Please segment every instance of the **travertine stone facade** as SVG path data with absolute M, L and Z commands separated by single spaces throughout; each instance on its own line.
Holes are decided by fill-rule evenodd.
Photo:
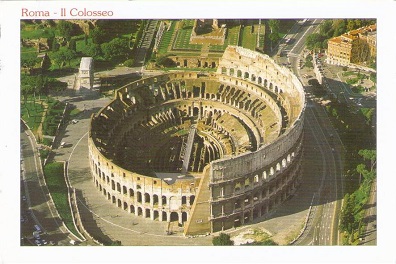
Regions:
M 184 226 L 186 236 L 215 232 L 239 226 L 261 217 L 292 194 L 301 178 L 300 163 L 303 154 L 302 147 L 303 122 L 305 103 L 303 87 L 296 77 L 286 68 L 278 66 L 267 56 L 238 47 L 229 46 L 220 60 L 217 73 L 175 72 L 139 80 L 119 89 L 114 100 L 92 118 L 89 140 L 89 152 L 94 183 L 102 195 L 117 206 L 133 214 L 159 221 L 176 221 Z M 186 173 L 181 171 L 181 164 L 190 148 L 191 154 Z

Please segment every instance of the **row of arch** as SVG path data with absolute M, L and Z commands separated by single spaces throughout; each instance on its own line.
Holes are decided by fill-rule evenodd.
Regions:
M 240 78 L 245 80 L 249 80 L 249 81 L 258 85 L 264 88 L 268 89 L 277 94 L 281 94 L 285 91 L 276 84 L 272 82 L 267 79 L 260 76 L 256 76 L 255 74 L 247 72 L 243 72 L 241 69 L 236 70 L 232 68 L 221 67 L 221 73 L 228 76 Z
M 124 200 L 111 193 L 104 188 L 99 184 L 95 185 L 101 193 L 110 201 L 115 205 L 120 208 L 136 216 L 140 216 L 144 218 L 149 218 L 152 220 L 171 222 L 176 221 L 182 224 L 188 220 L 189 213 L 186 211 L 173 211 L 156 208 L 151 208 L 138 205 Z

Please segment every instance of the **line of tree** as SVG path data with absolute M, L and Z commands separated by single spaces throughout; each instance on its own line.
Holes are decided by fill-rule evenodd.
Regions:
M 333 37 L 339 36 L 349 31 L 363 27 L 369 25 L 373 24 L 377 21 L 374 19 L 327 19 L 322 22 L 319 27 L 319 32 L 308 35 L 306 41 L 306 45 L 307 49 L 311 50 L 318 49 L 323 49 L 327 48 L 327 40 Z
M 357 153 L 363 158 L 362 163 L 358 164 L 354 172 L 353 173 L 359 175 L 359 188 L 351 193 L 347 193 L 344 197 L 344 201 L 340 218 L 340 230 L 345 232 L 346 241 L 343 243 L 349 244 L 354 242 L 354 241 L 360 234 L 364 225 L 365 209 L 364 207 L 367 203 L 369 199 L 371 187 L 376 178 L 376 150 L 362 149 Z

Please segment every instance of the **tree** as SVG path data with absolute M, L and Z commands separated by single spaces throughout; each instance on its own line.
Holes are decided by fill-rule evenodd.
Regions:
M 73 33 L 73 29 L 74 27 L 72 23 L 68 21 L 64 20 L 60 20 L 57 26 L 57 28 L 61 36 L 65 37 L 69 41 Z
M 363 157 L 364 160 L 370 160 L 370 166 L 371 172 L 373 171 L 376 164 L 376 150 L 362 149 L 363 150 L 359 150 L 358 154 Z
M 89 45 L 86 45 L 83 51 L 84 54 L 86 55 L 94 58 L 102 54 L 101 46 L 99 44 L 95 44 L 93 43 Z
M 271 51 L 272 49 L 272 44 L 275 43 L 280 40 L 279 28 L 280 22 L 279 20 L 271 19 L 268 21 L 268 25 L 270 29 L 269 39 L 271 40 Z
M 39 61 L 39 60 L 36 53 L 26 53 L 21 56 L 21 66 L 24 67 L 28 68 L 29 70 L 33 68 Z
M 126 39 L 120 38 L 116 38 L 107 43 L 102 43 L 101 47 L 104 57 L 106 60 L 110 60 L 124 58 L 128 57 L 130 51 L 129 49 L 128 42 Z
M 59 67 L 60 68 L 62 68 L 62 65 L 66 62 L 68 62 L 69 66 L 72 59 L 74 59 L 76 56 L 76 52 L 68 48 L 63 48 L 58 51 L 53 53 L 53 59 Z
M 212 244 L 215 246 L 221 246 L 234 245 L 234 242 L 230 239 L 230 235 L 224 233 L 220 233 L 220 235 L 219 236 L 215 236 L 212 240 Z
M 71 39 L 69 42 L 69 49 L 74 50 L 72 51 L 76 52 L 76 40 L 75 39 Z
M 313 33 L 309 35 L 308 36 L 306 40 L 306 45 L 307 49 L 312 50 L 316 49 L 320 49 L 323 48 L 322 46 L 324 39 L 324 38 L 321 34 L 317 33 Z
M 94 44 L 101 44 L 105 42 L 106 42 L 106 32 L 99 27 L 98 26 L 96 27 L 90 31 L 90 36 Z

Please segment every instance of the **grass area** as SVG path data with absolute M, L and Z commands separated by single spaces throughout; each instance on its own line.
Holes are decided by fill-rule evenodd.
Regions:
M 245 48 L 252 49 L 250 50 L 255 50 L 256 45 L 257 41 L 257 35 L 253 33 L 252 32 L 252 25 L 250 25 L 244 27 L 242 33 L 242 46 Z
M 227 35 L 226 33 L 226 38 L 224 44 L 225 45 L 211 45 L 210 47 L 210 51 L 213 52 L 220 51 L 224 52 L 224 51 L 228 45 L 234 45 L 234 46 L 238 45 L 239 40 L 239 36 L 241 28 L 240 24 L 239 26 L 235 26 L 227 29 L 228 31 Z
M 42 118 L 45 113 L 45 109 L 44 104 L 40 101 L 32 101 L 33 98 L 28 98 L 26 102 L 25 103 L 22 99 L 21 102 L 21 116 L 22 118 L 27 124 L 34 134 L 36 133 L 39 126 L 41 122 Z
M 164 32 L 160 43 L 158 49 L 158 53 L 159 55 L 166 54 L 168 48 L 171 43 L 172 35 L 175 29 L 176 23 L 178 22 L 174 21 L 171 21 L 171 25 L 169 29 Z
M 53 162 L 47 164 L 44 168 L 44 172 L 46 180 L 47 185 L 52 197 L 58 212 L 63 221 L 67 227 L 72 233 L 78 237 L 80 237 L 74 225 L 72 216 L 69 205 L 68 198 L 68 191 L 64 176 L 64 164 L 59 162 Z
M 22 29 L 21 32 L 21 38 L 26 39 L 30 39 L 49 38 L 54 37 L 55 35 L 56 30 L 53 28 L 44 27 L 43 25 L 39 24 L 25 24 Z
M 57 100 L 50 99 L 49 101 L 48 99 L 48 110 L 43 122 L 43 134 L 49 135 L 51 136 L 55 136 L 56 131 L 60 121 L 61 121 L 65 105 L 64 103 Z

